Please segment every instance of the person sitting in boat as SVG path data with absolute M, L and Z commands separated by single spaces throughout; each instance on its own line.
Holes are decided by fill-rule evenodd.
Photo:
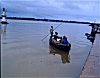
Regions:
M 63 36 L 63 38 L 61 42 L 63 44 L 67 44 L 68 46 L 69 43 L 66 36 Z
M 55 32 L 54 38 L 53 42 L 56 44 L 57 44 L 61 42 L 56 40 L 58 39 L 60 39 L 62 38 L 58 36 L 58 32 Z

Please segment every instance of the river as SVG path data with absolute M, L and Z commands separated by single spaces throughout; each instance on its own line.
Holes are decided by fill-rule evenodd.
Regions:
M 80 75 L 82 70 L 83 66 L 84 65 L 90 50 L 92 45 L 90 41 L 86 39 L 85 33 L 89 33 L 91 30 L 91 29 L 88 25 L 84 24 L 63 23 L 51 22 L 33 21 L 12 20 L 11 20 L 8 20 L 9 24 L 5 25 L 1 25 L 1 72 L 2 78 L 79 78 Z M 59 34 L 59 36 L 67 35 L 68 40 L 71 44 L 71 49 L 69 53 L 69 56 L 67 53 L 59 51 L 50 46 L 49 45 L 49 36 L 46 36 L 49 34 L 49 30 L 51 25 L 54 26 L 54 27 Z M 4 28 L 2 27 L 6 27 L 6 32 L 4 32 Z M 41 40 L 45 37 L 46 37 L 42 42 Z

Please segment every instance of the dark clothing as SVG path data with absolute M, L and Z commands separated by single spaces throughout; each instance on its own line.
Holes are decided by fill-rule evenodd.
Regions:
M 53 36 L 53 32 L 49 33 L 51 34 L 50 38 L 54 37 Z
M 53 36 L 53 31 L 54 31 L 52 27 L 50 30 L 51 37 L 50 35 L 50 38 L 54 37 Z
M 61 38 L 56 35 L 54 35 L 54 39 L 57 41 L 58 38 Z
M 97 32 L 95 31 L 93 32 L 91 32 L 91 36 L 94 37 L 95 37 L 95 36 Z

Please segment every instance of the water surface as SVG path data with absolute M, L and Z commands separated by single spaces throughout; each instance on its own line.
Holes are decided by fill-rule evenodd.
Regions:
M 90 28 L 88 25 L 78 24 L 65 23 L 47 22 L 28 21 L 12 20 L 8 20 L 9 23 L 6 28 L 6 32 L 2 32 L 1 35 L 1 52 L 2 74 L 2 78 L 26 78 L 43 78 L 78 78 L 80 75 L 83 66 L 89 53 L 91 47 L 91 43 L 86 39 L 85 34 L 85 33 L 90 32 Z M 58 32 L 60 36 L 66 35 L 68 39 L 72 46 L 69 54 L 59 51 L 49 46 L 49 36 L 47 36 L 42 42 L 41 40 L 47 35 L 48 35 L 51 24 L 54 28 L 60 25 L 55 31 L 57 31 Z

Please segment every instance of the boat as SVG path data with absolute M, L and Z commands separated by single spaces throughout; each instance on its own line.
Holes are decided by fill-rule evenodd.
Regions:
M 85 33 L 85 35 L 86 35 L 88 40 L 94 39 L 94 38 L 91 34 Z
M 57 43 L 56 45 L 53 41 L 53 39 L 49 39 L 49 45 L 53 46 L 58 49 L 66 52 L 69 52 L 71 48 L 71 44 L 69 42 L 68 46 L 67 44 Z

